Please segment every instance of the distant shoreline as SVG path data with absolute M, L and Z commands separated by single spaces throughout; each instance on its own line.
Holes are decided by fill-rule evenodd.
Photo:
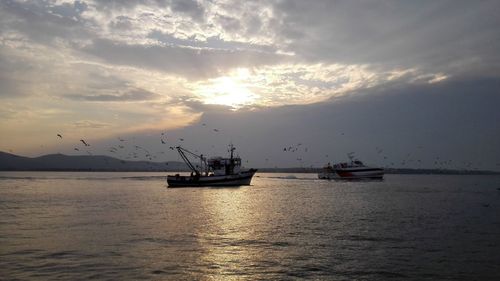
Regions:
M 190 171 L 185 163 L 177 161 L 158 162 L 142 161 L 124 160 L 102 155 L 80 155 L 78 156 L 58 154 L 51 154 L 33 158 L 20 156 L 0 151 L 0 171 L 18 171 L 61 172 L 158 172 L 171 173 L 188 172 Z M 474 170 L 431 169 L 390 168 L 385 168 L 385 174 L 438 174 L 461 175 L 500 175 L 500 171 Z M 276 173 L 319 173 L 323 168 L 309 167 L 274 168 L 266 167 L 264 168 L 257 168 L 259 172 Z
M 416 175 L 420 174 L 425 175 L 500 175 L 500 172 L 489 171 L 449 170 L 427 169 L 385 169 L 385 174 L 401 174 Z M 188 170 L 172 170 L 150 169 L 0 169 L 0 172 L 151 172 L 174 173 L 188 173 Z M 258 168 L 258 173 L 317 173 L 322 169 L 318 168 Z

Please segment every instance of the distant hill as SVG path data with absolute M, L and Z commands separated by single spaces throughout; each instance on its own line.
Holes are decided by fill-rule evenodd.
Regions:
M 60 154 L 53 154 L 32 158 L 20 156 L 0 151 L 0 170 L 7 171 L 188 171 L 187 166 L 182 162 L 175 161 L 161 162 L 137 161 L 126 161 L 107 156 L 96 155 L 96 156 L 85 155 L 79 156 L 72 156 Z

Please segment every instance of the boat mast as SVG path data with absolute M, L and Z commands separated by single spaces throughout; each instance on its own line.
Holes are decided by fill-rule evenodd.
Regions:
M 201 170 L 203 169 L 203 163 L 205 163 L 205 167 L 207 165 L 206 160 L 203 156 L 204 155 L 198 155 L 188 150 L 181 147 L 182 146 L 177 146 L 176 148 L 181 157 L 186 164 L 196 175 L 200 175 L 200 171 Z M 195 166 L 191 163 L 186 155 L 186 153 L 197 158 L 200 158 L 201 164 L 201 166 L 199 170 L 195 168 Z

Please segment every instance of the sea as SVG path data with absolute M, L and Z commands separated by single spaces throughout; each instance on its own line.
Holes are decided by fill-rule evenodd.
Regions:
M 250 186 L 223 188 L 167 188 L 165 173 L 49 172 L 0 172 L 0 280 L 294 280 L 500 280 L 500 176 L 484 175 L 387 175 L 383 181 L 347 182 L 320 180 L 313 174 L 291 174 L 257 173 Z

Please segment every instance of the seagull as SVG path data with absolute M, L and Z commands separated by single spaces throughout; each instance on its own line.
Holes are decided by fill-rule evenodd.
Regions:
M 74 149 L 75 151 L 79 151 L 79 149 L 75 147 Z
M 91 146 L 85 142 L 85 140 L 81 139 L 80 141 L 86 146 Z
M 161 138 L 161 143 L 164 144 L 166 144 L 166 142 L 162 139 Z
M 62 139 L 63 138 L 61 134 L 57 134 L 58 137 Z

